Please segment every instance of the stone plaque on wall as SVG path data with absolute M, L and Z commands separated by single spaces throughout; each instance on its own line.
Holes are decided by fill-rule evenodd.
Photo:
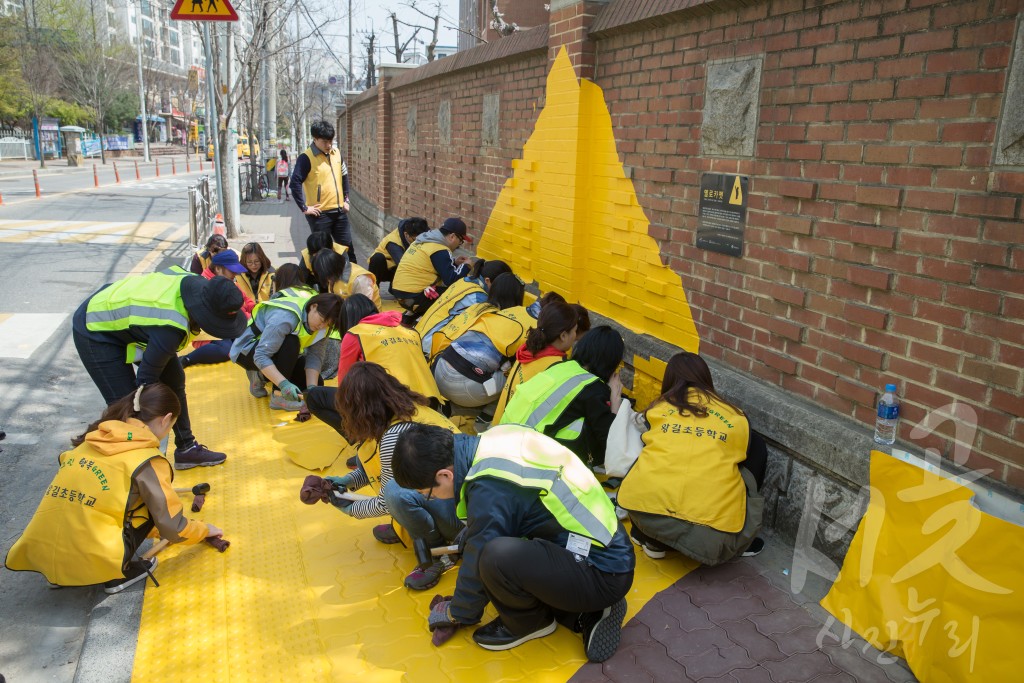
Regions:
M 483 100 L 482 131 L 482 147 L 490 147 L 498 145 L 499 140 L 500 116 L 500 93 L 489 93 L 484 95 Z
M 1013 53 L 1013 60 L 1009 67 L 1009 75 L 1006 85 L 1006 96 L 1003 103 L 996 141 L 995 163 L 999 165 L 1024 165 L 1024 22 L 1018 22 Z
M 439 104 L 438 115 L 438 127 L 440 144 L 444 146 L 451 146 L 451 100 L 444 100 Z
M 708 62 L 706 70 L 706 89 L 701 134 L 702 154 L 714 156 L 753 156 L 755 148 L 763 57 L 757 56 L 735 60 Z
M 417 152 L 417 108 L 415 104 L 409 107 L 406 119 L 408 152 L 414 154 Z

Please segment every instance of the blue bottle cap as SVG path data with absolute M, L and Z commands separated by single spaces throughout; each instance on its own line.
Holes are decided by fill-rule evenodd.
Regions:
M 897 391 L 897 385 L 895 384 L 889 383 L 885 385 L 885 391 L 887 392 L 891 392 L 893 393 Z

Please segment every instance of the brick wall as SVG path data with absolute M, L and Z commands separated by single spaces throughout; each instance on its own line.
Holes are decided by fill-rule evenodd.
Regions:
M 806 399 L 869 430 L 879 389 L 886 381 L 897 381 L 905 408 L 899 436 L 906 441 L 924 415 L 955 402 L 972 407 L 979 417 L 976 431 L 963 422 L 946 421 L 909 443 L 953 457 L 955 439 L 969 447 L 968 467 L 991 470 L 990 478 L 1024 490 L 1024 256 L 1021 194 L 1024 172 L 993 165 L 996 136 L 1020 0 L 941 2 L 922 0 L 708 2 L 616 0 L 602 9 L 580 39 L 593 44 L 593 80 L 604 89 L 622 163 L 633 170 L 633 183 L 666 263 L 679 273 L 702 341 L 701 352 L 780 391 L 778 396 Z M 485 222 L 544 102 L 542 89 L 549 64 L 545 27 L 532 30 L 537 48 L 512 54 L 505 41 L 530 42 L 522 35 L 471 50 L 394 79 L 390 85 L 392 134 L 390 218 L 421 213 L 433 221 L 460 213 L 476 232 Z M 755 155 L 746 158 L 702 156 L 700 141 L 708 62 L 763 55 Z M 745 257 L 731 258 L 694 247 L 700 175 L 704 172 L 741 173 L 750 177 Z M 379 173 L 369 147 L 360 148 L 359 121 L 375 112 L 374 96 L 367 92 L 351 105 L 354 188 L 380 207 Z M 500 140 L 497 146 L 482 147 L 482 98 L 500 92 Z M 451 145 L 438 143 L 437 111 L 443 99 L 451 99 Z M 416 105 L 416 154 L 408 153 L 407 112 Z

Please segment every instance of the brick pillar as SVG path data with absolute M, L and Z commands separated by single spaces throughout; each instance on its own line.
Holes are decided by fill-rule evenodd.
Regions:
M 564 46 L 579 78 L 593 79 L 595 64 L 595 46 L 588 34 L 589 28 L 597 14 L 608 4 L 609 0 L 553 0 L 550 5 L 549 42 L 549 62 L 553 62 L 560 49 Z
M 388 87 L 393 75 L 386 67 L 380 66 L 377 87 L 377 146 L 378 152 L 377 169 L 378 208 L 386 214 L 390 214 L 391 208 L 392 178 L 392 162 L 391 97 Z

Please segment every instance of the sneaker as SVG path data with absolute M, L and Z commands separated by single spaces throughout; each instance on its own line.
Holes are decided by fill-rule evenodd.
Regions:
M 292 401 L 285 398 L 280 393 L 275 393 L 270 397 L 269 406 L 271 410 L 280 410 L 292 412 L 297 412 L 305 405 L 303 401 Z
M 442 575 L 448 571 L 457 567 L 456 562 L 448 555 L 440 555 L 432 564 L 425 568 L 418 567 L 414 570 L 405 578 L 404 583 L 407 588 L 414 590 L 426 590 L 436 585 L 440 580 Z
M 417 323 L 418 317 L 417 315 L 410 311 L 405 311 L 402 315 L 401 321 L 401 325 L 408 328 L 415 328 Z
M 476 417 L 474 424 L 474 429 L 477 434 L 481 434 L 487 431 L 492 425 L 493 419 L 493 415 L 486 415 L 482 413 Z
M 266 381 L 265 377 L 258 371 L 252 370 L 246 370 L 249 381 L 249 390 L 251 395 L 256 398 L 268 397 L 268 393 L 265 387 Z
M 350 470 L 354 470 L 358 469 L 359 465 L 359 457 L 360 456 L 356 455 L 351 457 L 346 460 L 346 465 Z M 389 524 L 385 526 L 390 526 Z
M 374 538 L 379 542 L 383 544 L 393 544 L 400 543 L 401 540 L 391 523 L 374 526 L 372 531 Z
M 630 534 L 630 539 L 635 545 L 640 546 L 645 554 L 652 559 L 663 559 L 666 555 L 668 547 L 656 541 L 645 534 L 634 524 L 631 525 Z
M 584 614 L 582 618 L 583 626 L 583 641 L 587 658 L 591 662 L 597 663 L 606 661 L 615 653 L 620 640 L 622 625 L 627 609 L 625 598 L 620 600 L 602 611 Z
M 517 636 L 509 631 L 499 617 L 475 630 L 472 637 L 475 642 L 484 649 L 495 651 L 501 651 L 511 649 L 531 640 L 549 635 L 555 631 L 557 626 L 556 620 L 545 626 L 533 632 L 523 636 Z
M 157 566 L 157 558 L 154 557 L 147 560 L 133 560 L 129 562 L 128 567 L 125 571 L 125 578 L 112 580 L 104 583 L 104 591 L 108 594 L 115 594 L 124 590 L 134 584 L 145 580 Z
M 760 537 L 755 537 L 754 539 L 745 551 L 740 555 L 743 557 L 752 557 L 757 555 L 764 549 L 765 543 Z
M 224 463 L 227 457 L 224 453 L 213 451 L 196 441 L 191 447 L 184 449 L 176 448 L 174 452 L 174 468 L 177 470 L 184 470 L 199 467 L 215 466 Z

